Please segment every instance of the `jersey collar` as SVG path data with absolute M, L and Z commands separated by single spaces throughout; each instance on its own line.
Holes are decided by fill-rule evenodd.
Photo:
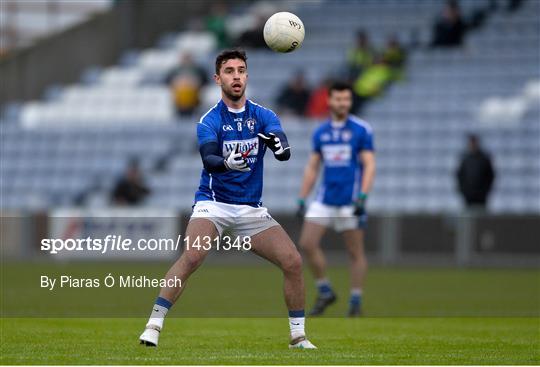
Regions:
M 236 113 L 241 113 L 245 111 L 246 109 L 246 105 L 248 102 L 246 98 L 246 103 L 242 107 L 237 109 L 233 108 L 232 108 L 228 106 L 221 100 L 222 104 L 226 107 L 229 112 Z
M 334 121 L 330 119 L 329 123 L 332 128 L 343 128 L 347 123 L 348 119 L 347 119 L 343 121 L 339 121 L 341 122 Z

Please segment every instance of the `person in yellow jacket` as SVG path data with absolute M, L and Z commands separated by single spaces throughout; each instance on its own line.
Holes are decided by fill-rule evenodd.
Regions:
M 360 76 L 363 72 L 373 64 L 376 53 L 370 42 L 368 35 L 365 31 L 361 30 L 357 32 L 356 38 L 356 42 L 353 48 L 349 49 L 347 54 L 347 58 L 349 78 L 353 79 L 353 80 Z
M 367 101 L 380 95 L 393 79 L 393 70 L 383 58 L 379 58 L 377 62 L 364 71 L 356 80 L 353 85 L 353 89 L 355 93 L 354 109 L 355 113 L 360 113 L 362 108 Z

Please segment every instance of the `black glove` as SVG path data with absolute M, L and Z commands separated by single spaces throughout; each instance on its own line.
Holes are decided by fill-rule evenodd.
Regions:
M 299 218 L 303 218 L 305 215 L 306 211 L 305 200 L 303 199 L 298 199 L 298 207 L 296 212 L 296 216 Z
M 368 195 L 365 193 L 360 193 L 354 203 L 354 213 L 352 213 L 356 216 L 361 216 L 365 215 L 366 211 L 365 212 L 365 207 Z
M 268 136 L 262 133 L 258 133 L 259 138 L 261 139 L 274 154 L 278 159 L 283 160 L 287 160 L 290 156 L 290 148 L 286 139 L 283 134 L 284 143 L 280 137 L 273 133 L 268 133 Z

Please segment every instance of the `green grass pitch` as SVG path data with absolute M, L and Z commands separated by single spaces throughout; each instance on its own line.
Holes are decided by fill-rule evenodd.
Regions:
M 371 268 L 365 292 L 365 308 L 367 317 L 353 320 L 341 317 L 346 310 L 347 268 L 331 268 L 330 275 L 342 299 L 328 311 L 328 317 L 307 320 L 307 334 L 319 350 L 291 350 L 287 349 L 288 327 L 286 313 L 281 294 L 281 275 L 272 266 L 204 266 L 192 279 L 183 297 L 171 312 L 165 324 L 158 349 L 139 346 L 137 341 L 156 293 L 156 289 L 94 290 L 70 290 L 54 293 L 38 289 L 35 284 L 39 274 L 105 274 L 113 270 L 130 274 L 137 270 L 149 275 L 161 275 L 167 269 L 167 264 L 118 264 L 106 263 L 38 264 L 2 264 L 2 306 L 0 364 L 339 364 L 540 364 L 540 279 L 538 270 L 393 268 Z M 314 300 L 311 279 L 307 275 L 308 305 Z M 106 318 L 104 310 L 95 305 L 112 304 L 110 318 Z M 71 317 L 60 317 L 56 313 L 69 314 L 74 311 Z M 245 313 L 251 317 L 237 317 Z M 123 311 L 128 317 L 120 317 Z
M 309 320 L 308 328 L 312 341 L 318 345 L 319 350 L 287 350 L 287 325 L 283 319 L 168 319 L 158 348 L 148 348 L 136 344 L 144 319 L 4 319 L 2 323 L 2 348 L 0 361 L 4 364 L 233 364 L 463 364 L 540 364 L 538 320 L 527 318 L 369 318 L 354 320 L 332 318 Z

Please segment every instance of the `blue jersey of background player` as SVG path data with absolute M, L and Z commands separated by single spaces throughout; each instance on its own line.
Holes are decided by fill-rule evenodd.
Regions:
M 349 301 L 349 316 L 357 316 L 361 314 L 361 294 L 367 267 L 367 262 L 364 251 L 364 230 L 366 221 L 365 204 L 374 179 L 375 169 L 375 160 L 372 129 L 368 123 L 349 114 L 352 104 L 352 91 L 347 84 L 337 83 L 330 87 L 328 101 L 331 117 L 329 121 L 323 123 L 315 132 L 313 138 L 313 151 L 304 172 L 304 178 L 299 199 L 299 214 L 305 217 L 300 240 L 300 245 L 304 250 L 317 284 L 318 294 L 315 304 L 310 313 L 313 317 L 322 314 L 329 305 L 335 302 L 337 298 L 326 275 L 326 261 L 320 245 L 321 240 L 327 228 L 332 228 L 342 234 L 351 262 L 351 289 Z M 323 168 L 323 179 L 316 198 L 305 212 L 305 202 L 317 179 L 321 164 Z
M 335 206 L 351 205 L 356 201 L 361 189 L 361 185 L 363 166 L 358 157 L 363 150 L 373 151 L 373 136 L 371 126 L 367 123 L 355 116 L 349 115 L 343 123 L 337 124 L 331 120 L 324 123 L 316 130 L 313 136 L 313 150 L 321 156 L 323 161 L 323 179 L 318 191 L 316 200 L 324 204 Z
M 247 99 L 245 105 L 239 109 L 230 108 L 221 100 L 201 118 L 197 126 L 199 148 L 213 142 L 213 149 L 218 148 L 218 152 L 225 158 L 237 150 L 245 161 L 247 170 L 227 170 L 224 164 L 220 162 L 222 169 L 211 167 L 212 162 L 206 162 L 205 166 L 202 171 L 199 189 L 195 195 L 195 201 L 210 200 L 233 204 L 260 206 L 263 184 L 263 160 L 266 149 L 266 144 L 261 144 L 262 141 L 258 134 L 266 136 L 280 136 L 282 141 L 286 142 L 279 120 L 275 113 Z M 277 159 L 284 160 L 289 157 L 277 155 Z M 203 147 L 203 163 L 205 159 Z

